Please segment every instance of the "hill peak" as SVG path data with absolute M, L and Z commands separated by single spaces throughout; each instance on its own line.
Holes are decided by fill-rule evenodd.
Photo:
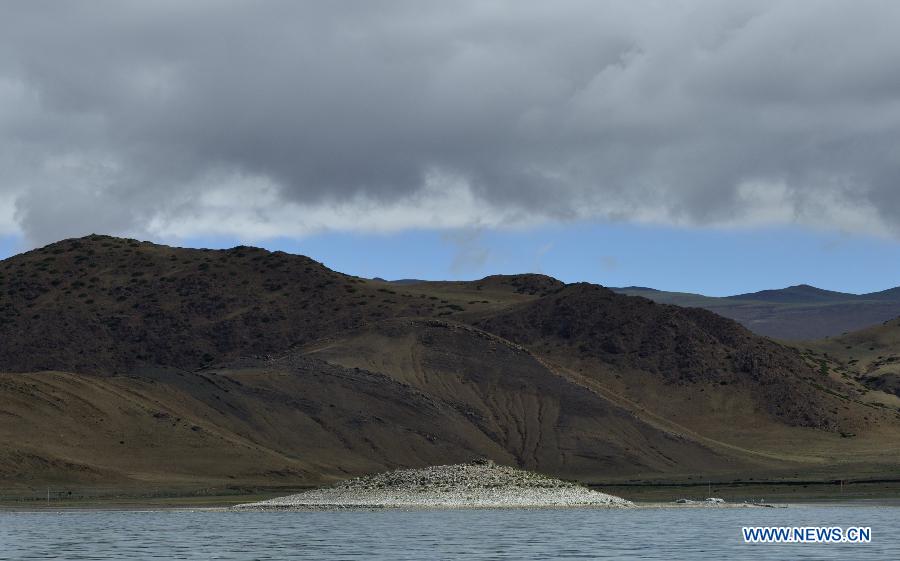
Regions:
M 566 286 L 566 284 L 552 277 L 543 274 L 531 273 L 525 273 L 523 274 L 501 275 L 491 275 L 475 281 L 476 287 L 511 287 L 515 292 L 520 294 L 539 295 L 547 294 Z
M 734 300 L 748 300 L 785 303 L 813 303 L 833 301 L 844 301 L 858 297 L 856 295 L 823 289 L 806 284 L 799 284 L 780 289 L 771 289 L 725 297 Z

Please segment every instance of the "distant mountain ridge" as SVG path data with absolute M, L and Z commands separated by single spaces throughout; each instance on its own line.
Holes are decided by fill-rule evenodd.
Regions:
M 407 278 L 401 279 L 389 280 L 379 277 L 374 277 L 372 280 L 383 282 L 387 282 L 400 285 L 411 284 L 415 284 L 425 282 L 429 282 L 421 279 L 411 279 L 413 278 L 405 279 Z
M 821 289 L 807 284 L 801 284 L 787 287 L 782 289 L 771 289 L 725 297 L 732 300 L 750 300 L 768 302 L 797 303 L 808 303 L 831 302 L 849 300 L 861 298 L 857 295 Z
M 800 284 L 778 289 L 768 289 L 752 292 L 726 296 L 709 296 L 697 293 L 667 291 L 645 286 L 610 287 L 611 290 L 622 293 L 639 292 L 689 296 L 699 298 L 721 300 L 750 300 L 771 302 L 812 303 L 824 301 L 833 301 L 856 300 L 862 301 L 877 300 L 900 301 L 900 286 L 869 293 L 857 294 L 823 289 L 807 284 Z
M 850 300 L 864 301 L 875 300 L 881 300 L 900 301 L 900 286 L 870 293 L 858 294 L 827 290 L 806 284 L 800 284 L 778 289 L 772 289 L 724 297 L 733 300 L 755 300 L 772 302 L 809 303 L 828 301 L 832 302 Z
M 688 307 L 700 307 L 737 321 L 758 334 L 786 340 L 805 340 L 831 337 L 872 326 L 900 316 L 900 287 L 860 295 L 822 289 L 806 284 L 802 284 L 779 289 L 773 289 L 722 297 L 712 297 L 699 294 L 663 291 L 645 287 L 624 287 L 611 289 L 622 294 L 645 297 L 657 302 Z

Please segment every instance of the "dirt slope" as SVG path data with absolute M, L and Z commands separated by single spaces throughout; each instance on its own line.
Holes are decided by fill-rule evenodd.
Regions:
M 527 349 L 471 326 L 439 320 L 391 320 L 343 334 L 309 347 L 304 352 L 332 363 L 376 370 L 450 404 L 460 412 L 475 426 L 512 455 L 517 465 L 549 473 L 582 478 L 602 472 L 608 476 L 646 476 L 673 473 L 687 474 L 699 469 L 726 470 L 735 463 L 731 457 L 684 438 L 680 434 L 655 427 L 595 392 L 552 371 Z

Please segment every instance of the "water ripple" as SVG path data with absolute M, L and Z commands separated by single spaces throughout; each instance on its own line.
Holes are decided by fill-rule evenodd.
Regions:
M 439 559 L 495 560 L 508 559 L 745 559 L 900 559 L 900 535 L 897 531 L 898 507 L 825 507 L 803 506 L 781 509 L 516 510 L 328 512 L 257 512 L 161 511 L 139 512 L 107 511 L 0 513 L 0 560 L 39 559 L 105 560 L 132 559 L 179 559 L 190 560 L 347 559 L 398 560 Z M 805 525 L 872 526 L 874 543 L 856 545 L 767 544 L 750 546 L 741 541 L 740 527 L 747 525 Z

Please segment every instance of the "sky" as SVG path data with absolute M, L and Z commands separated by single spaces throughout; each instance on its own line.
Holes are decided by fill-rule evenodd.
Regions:
M 516 0 L 339 2 L 203 0 L 52 2 L 0 1 L 0 258 L 67 237 L 104 233 L 191 247 L 249 244 L 310 255 L 335 269 L 362 276 L 469 279 L 493 273 L 542 272 L 562 279 L 724 295 L 802 283 L 859 293 L 900 285 L 900 42 L 896 30 L 900 7 L 896 2 L 813 0 L 776 1 Z

